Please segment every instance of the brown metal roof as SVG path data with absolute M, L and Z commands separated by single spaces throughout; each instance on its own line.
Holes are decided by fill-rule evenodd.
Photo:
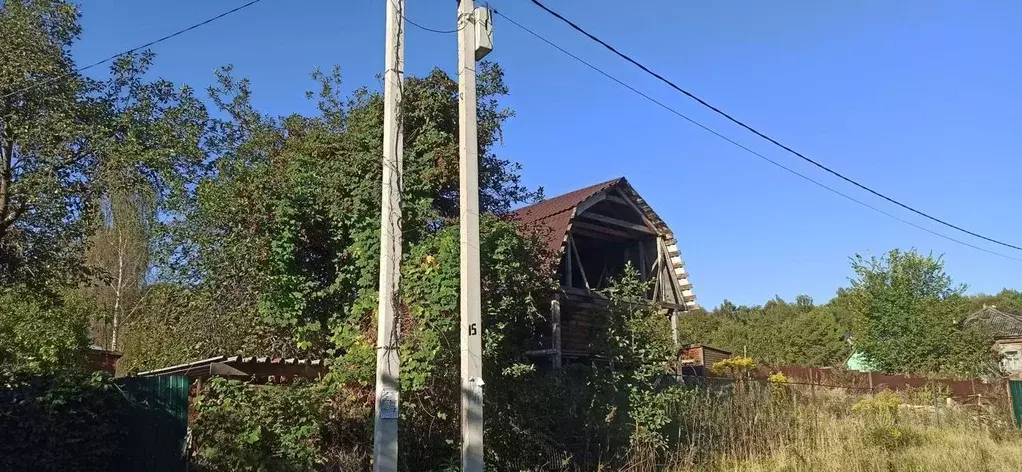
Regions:
M 997 339 L 1009 339 L 1022 338 L 1022 316 L 1002 311 L 993 306 L 989 306 L 981 309 L 967 317 L 966 322 L 981 322 L 989 327 L 993 336 Z
M 529 205 L 513 212 L 512 217 L 521 221 L 529 227 L 544 234 L 548 242 L 547 248 L 553 255 L 559 255 L 565 238 L 569 230 L 577 206 L 589 198 L 624 181 L 624 178 L 617 178 L 612 180 L 573 191 Z

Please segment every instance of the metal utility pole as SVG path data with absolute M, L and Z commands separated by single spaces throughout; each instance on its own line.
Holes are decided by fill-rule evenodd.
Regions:
M 381 236 L 376 381 L 373 471 L 378 472 L 396 472 L 398 463 L 399 368 L 399 327 L 398 323 L 400 264 L 402 253 L 401 205 L 403 136 L 401 110 L 404 58 L 403 30 L 404 22 L 404 0 L 384 0 L 387 5 L 386 24 L 384 91 L 384 128 L 382 162 Z
M 479 233 L 479 171 L 476 99 L 476 62 L 492 49 L 489 11 L 485 9 L 475 10 L 473 0 L 459 0 L 458 10 L 459 84 L 460 227 L 460 245 L 461 377 L 462 415 L 461 419 L 462 439 L 462 472 L 483 472 L 483 407 L 482 344 Z

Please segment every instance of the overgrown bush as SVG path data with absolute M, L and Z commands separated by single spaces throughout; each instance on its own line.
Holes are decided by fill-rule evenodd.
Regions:
M 193 466 L 200 471 L 236 471 L 261 472 L 265 471 L 366 470 L 371 446 L 372 414 L 371 406 L 355 404 L 327 381 L 283 386 L 265 386 L 224 379 L 213 379 L 194 403 L 196 413 L 192 428 Z
M 24 377 L 80 373 L 84 370 L 86 351 L 88 347 L 87 329 L 89 318 L 95 314 L 95 308 L 91 303 L 72 292 L 47 293 L 21 285 L 0 286 L 0 382 L 10 383 Z
M 0 385 L 0 471 L 91 471 L 102 472 L 114 470 L 114 461 L 124 446 L 123 441 L 128 430 L 128 398 L 108 376 L 96 375 L 91 377 L 64 374 L 60 376 L 39 376 L 23 380 L 15 384 Z

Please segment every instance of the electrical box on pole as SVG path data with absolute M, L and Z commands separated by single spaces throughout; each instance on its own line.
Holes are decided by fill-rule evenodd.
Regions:
M 475 60 L 480 61 L 493 50 L 493 45 L 492 12 L 487 8 L 483 7 L 474 8 L 473 15 L 475 22 L 475 38 L 476 42 L 475 53 Z

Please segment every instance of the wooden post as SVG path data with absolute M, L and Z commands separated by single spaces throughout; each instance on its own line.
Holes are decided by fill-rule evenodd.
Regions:
M 647 271 L 645 251 L 643 239 L 638 241 L 638 251 L 639 267 L 641 278 L 644 281 L 648 280 L 648 275 Z
M 565 243 L 566 247 L 564 251 L 565 253 L 565 270 L 566 282 L 565 286 L 569 287 L 573 287 L 573 270 L 572 251 L 571 247 L 572 243 L 572 239 L 569 237 Z
M 867 372 L 869 389 L 869 393 L 873 395 L 874 386 L 872 374 L 872 372 Z
M 672 333 L 672 338 L 674 345 L 675 350 L 680 349 L 680 340 L 678 322 L 678 310 L 674 309 L 670 309 L 670 321 Z
M 569 233 L 568 240 L 569 246 L 572 251 L 577 262 L 582 279 L 586 289 L 591 291 L 591 288 L 586 275 L 585 270 L 582 264 L 581 258 L 577 250 L 573 237 Z
M 561 329 L 560 295 L 556 294 L 551 302 L 551 313 L 552 335 L 552 340 L 554 352 L 553 357 L 553 366 L 554 370 L 560 370 L 562 366 L 562 352 Z

